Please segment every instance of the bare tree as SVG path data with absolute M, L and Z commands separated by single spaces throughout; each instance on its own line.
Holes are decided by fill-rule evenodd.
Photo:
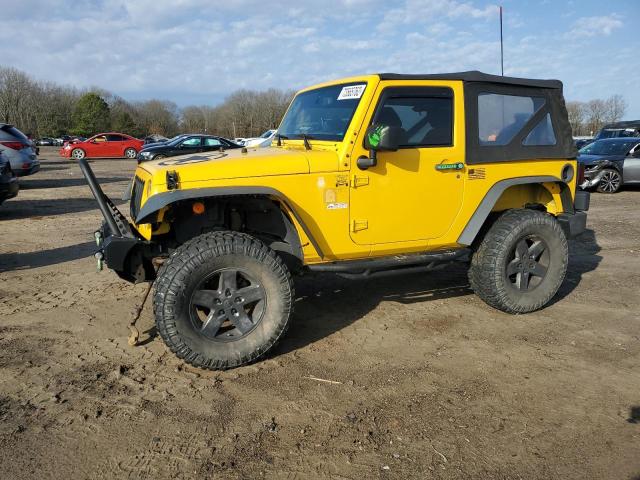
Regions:
M 627 103 L 621 95 L 617 94 L 611 96 L 605 101 L 606 111 L 604 117 L 606 122 L 608 123 L 620 121 L 624 116 L 627 109 Z
M 584 135 L 585 128 L 584 127 L 584 122 L 586 111 L 584 103 L 577 101 L 570 101 L 566 103 L 569 122 L 572 128 L 573 134 L 575 136 Z

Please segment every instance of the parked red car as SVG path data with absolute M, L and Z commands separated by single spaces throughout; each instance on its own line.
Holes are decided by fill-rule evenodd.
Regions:
M 76 159 L 81 159 L 87 157 L 122 157 L 135 159 L 138 153 L 142 148 L 144 143 L 143 141 L 121 133 L 112 132 L 98 134 L 84 141 L 78 141 L 67 143 L 60 149 L 59 154 L 64 157 L 72 157 Z

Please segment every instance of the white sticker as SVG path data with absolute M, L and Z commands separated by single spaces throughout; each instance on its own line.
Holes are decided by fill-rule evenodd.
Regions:
M 347 86 L 343 87 L 337 99 L 340 100 L 356 99 L 360 99 L 367 85 L 362 84 L 360 85 L 355 85 Z
M 336 209 L 345 209 L 349 206 L 348 205 L 347 203 L 329 203 L 331 204 L 327 204 L 327 209 L 331 210 Z

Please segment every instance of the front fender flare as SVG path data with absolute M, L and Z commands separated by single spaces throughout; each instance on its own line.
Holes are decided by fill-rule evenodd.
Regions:
M 273 197 L 285 205 L 288 210 L 293 216 L 316 251 L 320 258 L 324 257 L 323 252 L 307 226 L 294 207 L 294 205 L 284 194 L 277 190 L 270 187 L 257 186 L 255 187 L 245 186 L 243 187 L 222 187 L 204 188 L 184 190 L 175 190 L 161 193 L 154 195 L 147 200 L 140 210 L 135 221 L 136 224 L 152 223 L 156 221 L 157 213 L 163 208 L 176 202 L 192 199 L 228 196 L 259 195 Z

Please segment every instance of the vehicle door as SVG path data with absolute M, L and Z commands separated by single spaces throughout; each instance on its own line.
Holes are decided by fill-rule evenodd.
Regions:
M 194 153 L 202 152 L 202 137 L 196 136 L 192 137 L 187 137 L 177 144 L 176 148 L 172 154 L 177 155 L 182 155 Z
M 635 145 L 626 157 L 624 161 L 623 170 L 623 179 L 624 183 L 640 183 L 640 144 Z
M 213 137 L 203 137 L 203 152 L 217 151 L 222 147 L 224 146 L 220 139 Z
M 108 157 L 108 144 L 106 135 L 97 135 L 85 141 L 87 148 L 87 155 L 93 157 Z
M 370 112 L 358 135 L 352 156 L 354 160 L 370 154 L 363 145 L 367 127 L 382 125 L 401 128 L 401 144 L 397 151 L 377 152 L 377 164 L 363 171 L 353 161 L 350 189 L 350 228 L 352 240 L 358 244 L 382 244 L 394 242 L 429 240 L 440 237 L 448 231 L 462 205 L 464 178 L 461 172 L 464 161 L 464 118 L 462 85 L 453 81 L 449 84 L 429 81 L 429 85 L 402 86 L 392 82 L 380 82 L 377 105 Z
M 107 144 L 105 147 L 107 150 L 107 156 L 114 157 L 124 157 L 125 143 L 126 138 L 121 135 L 113 134 L 107 134 Z

